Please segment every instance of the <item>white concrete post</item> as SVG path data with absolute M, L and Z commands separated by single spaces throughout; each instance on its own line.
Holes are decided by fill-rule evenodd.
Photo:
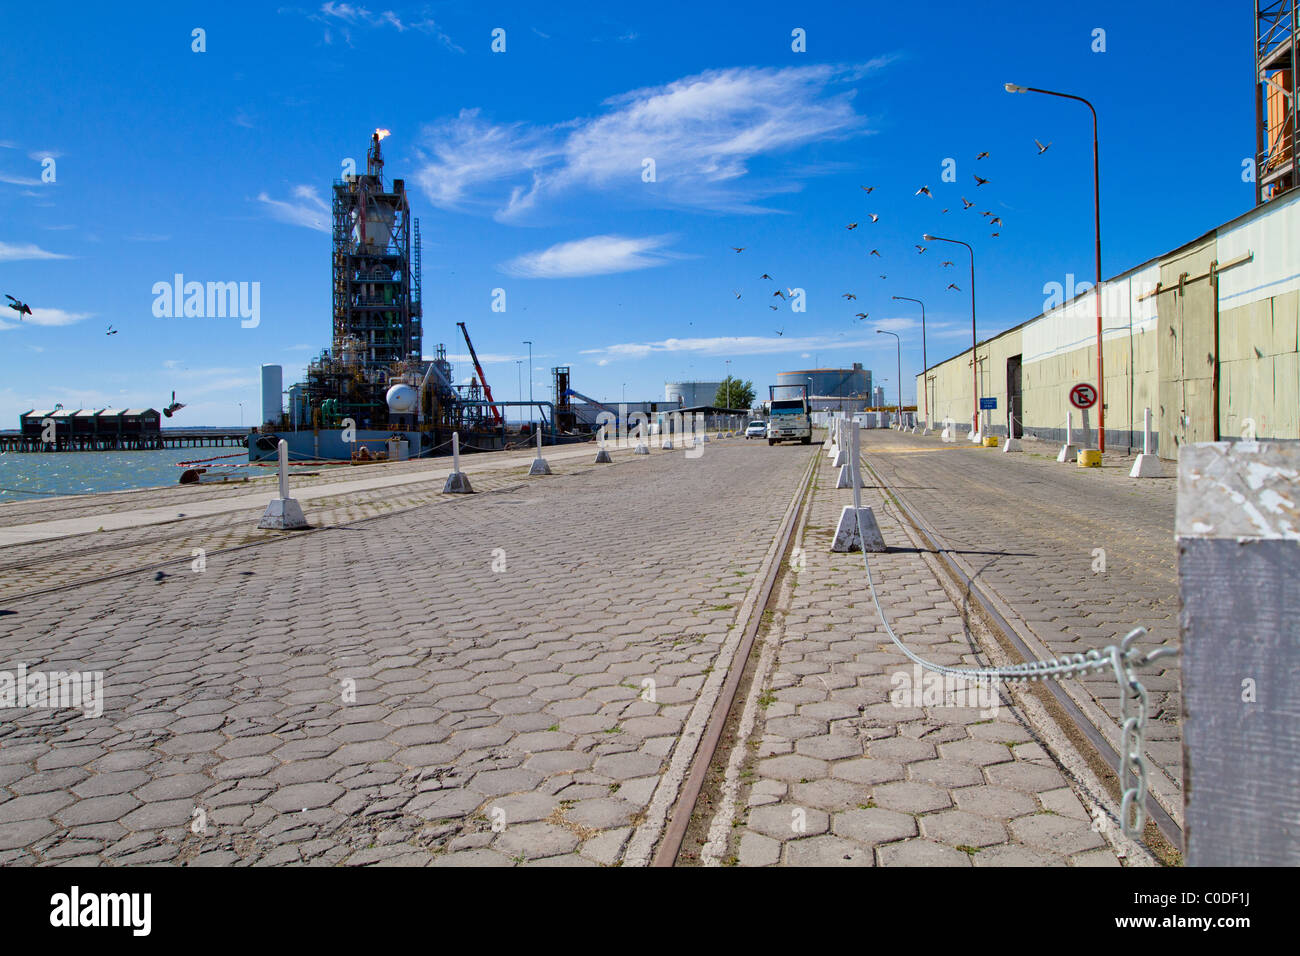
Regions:
M 1154 478 L 1163 476 L 1163 468 L 1157 456 L 1151 453 L 1151 409 L 1147 406 L 1144 410 L 1144 430 L 1143 451 L 1136 459 L 1130 471 L 1130 478 Z
M 1007 421 L 1007 438 L 1002 448 L 1003 453 L 1013 452 L 1018 453 L 1023 452 L 1022 440 L 1017 437 L 1013 437 L 1014 425 L 1010 402 L 1008 402 L 1006 419 Z
M 597 434 L 598 452 L 594 463 L 611 463 L 612 459 L 606 447 L 606 438 L 608 429 L 608 425 L 602 425 Z
M 1073 442 L 1072 429 L 1072 423 L 1073 417 L 1072 412 L 1067 412 L 1066 427 L 1066 440 L 1059 453 L 1056 460 L 1062 463 L 1066 463 L 1075 461 L 1080 447 Z
M 448 477 L 442 493 L 463 494 L 471 494 L 473 490 L 467 477 L 460 469 L 459 448 L 459 437 L 458 432 L 453 432 L 452 442 L 453 450 L 453 471 Z
M 278 445 L 279 498 L 284 499 L 289 499 L 288 486 L 288 448 L 286 440 L 280 439 Z
M 288 495 L 288 446 L 286 441 L 282 439 L 278 442 L 278 485 L 279 497 L 271 501 L 259 522 L 258 527 L 263 529 L 288 530 L 308 527 L 306 519 L 298 502 Z
M 860 425 L 855 421 L 846 424 L 845 436 L 847 445 L 849 474 L 853 492 L 853 504 L 843 508 L 832 545 L 832 551 L 839 553 L 864 550 L 874 552 L 882 552 L 886 550 L 880 530 L 871 508 L 862 508 L 860 489 L 862 485 L 860 470 Z
M 531 464 L 529 474 L 531 476 L 552 474 L 551 470 L 547 461 L 542 457 L 542 431 L 540 424 L 537 429 L 537 456 Z

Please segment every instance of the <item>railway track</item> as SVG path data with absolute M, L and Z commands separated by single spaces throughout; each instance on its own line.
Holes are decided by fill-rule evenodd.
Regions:
M 759 599 L 744 624 L 743 637 L 719 697 L 715 703 L 670 818 L 655 852 L 652 865 L 660 868 L 681 865 L 688 834 L 707 829 L 712 811 L 701 803 L 707 779 L 722 775 L 727 754 L 723 743 L 746 697 L 742 691 L 753 665 L 751 659 L 761 624 L 775 612 L 778 576 L 801 527 L 806 524 L 821 447 L 819 443 L 777 535 L 773 558 L 761 574 Z M 864 453 L 862 463 L 888 501 L 894 503 L 917 540 L 935 558 L 938 568 L 970 604 L 963 612 L 974 609 L 1003 654 L 1015 663 L 1039 658 L 1010 623 L 997 601 L 974 576 L 965 570 L 951 548 L 914 507 L 872 467 Z M 1053 721 L 1086 762 L 1118 805 L 1120 793 L 1119 779 L 1115 771 L 1119 756 L 1112 741 L 1118 730 L 1097 725 L 1056 681 L 1041 681 L 1028 691 L 1036 695 Z M 1182 829 L 1153 793 L 1148 793 L 1146 841 L 1166 863 L 1176 858 L 1183 845 Z M 989 651 L 971 633 L 972 649 L 982 654 Z

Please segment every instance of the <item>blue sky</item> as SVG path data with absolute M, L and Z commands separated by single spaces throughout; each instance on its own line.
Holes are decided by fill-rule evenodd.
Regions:
M 455 322 L 466 321 L 498 397 L 515 398 L 523 339 L 533 339 L 535 394 L 549 398 L 550 366 L 571 365 L 574 387 L 598 398 L 661 398 L 666 379 L 720 379 L 728 368 L 765 391 L 780 369 L 865 363 L 895 396 L 894 330 L 903 336 L 904 399 L 922 360 L 916 308 L 894 294 L 926 301 L 931 365 L 969 345 L 969 293 L 964 249 L 933 244 L 917 253 L 924 231 L 966 239 L 976 248 L 980 338 L 1040 313 L 1046 284 L 1093 275 L 1091 128 L 1086 107 L 1048 96 L 1006 94 L 1005 81 L 1086 95 L 1101 114 L 1103 265 L 1110 276 L 1192 239 L 1254 204 L 1241 164 L 1253 152 L 1253 6 L 1247 2 L 1106 3 L 770 4 L 731 5 L 317 4 L 106 4 L 10 5 L 0 121 L 0 290 L 31 304 L 34 316 L 0 315 L 0 428 L 31 406 L 163 406 L 174 388 L 188 405 L 175 424 L 230 424 L 257 419 L 260 363 L 284 364 L 286 386 L 330 339 L 328 188 L 349 156 L 361 164 L 371 130 L 388 128 L 386 174 L 406 178 L 424 237 L 425 355 L 444 341 L 453 360 L 465 352 Z M 155 318 L 152 286 L 179 273 L 188 280 L 260 282 L 260 323 L 253 329 L 232 318 Z M 772 292 L 802 288 L 807 311 L 795 312 Z M 506 312 L 492 311 L 493 289 L 505 289 Z M 205 30 L 206 51 L 193 52 L 193 29 Z M 806 53 L 792 50 L 794 29 L 805 31 Z M 491 51 L 496 28 L 505 30 L 505 53 Z M 956 160 L 956 182 L 944 182 L 944 160 Z

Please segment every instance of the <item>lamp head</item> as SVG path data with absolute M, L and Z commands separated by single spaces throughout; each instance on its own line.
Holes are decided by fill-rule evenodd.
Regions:
M 935 237 L 930 234 L 926 233 L 927 234 L 923 234 L 923 240 L 928 241 L 934 241 Z
M 1007 93 L 1024 93 L 1028 92 L 1028 89 L 1012 83 L 1007 83 L 1003 85 Z

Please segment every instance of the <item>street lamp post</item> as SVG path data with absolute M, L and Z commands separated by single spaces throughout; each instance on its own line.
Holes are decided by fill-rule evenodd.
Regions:
M 922 300 L 910 297 L 895 295 L 891 297 L 896 300 L 905 300 L 915 302 L 921 306 L 923 357 L 923 366 L 922 383 L 925 394 L 924 398 L 925 404 L 925 426 L 927 430 L 930 426 L 930 414 L 928 402 L 928 390 L 925 386 L 925 378 L 928 368 L 926 354 L 925 306 Z
M 532 404 L 533 400 L 533 381 L 534 373 L 532 357 L 532 346 L 533 344 L 531 340 L 524 340 L 523 344 L 527 345 L 529 349 L 529 357 L 528 362 L 530 366 L 530 410 L 529 408 L 530 421 L 533 408 Z
M 896 343 L 898 358 L 898 424 L 901 431 L 903 419 L 902 414 L 902 390 L 901 367 L 901 339 L 898 334 L 890 331 L 877 329 L 877 334 L 886 334 L 893 335 L 896 339 Z
M 970 262 L 971 310 L 972 336 L 973 403 L 973 434 L 979 431 L 979 388 L 977 364 L 975 360 L 977 356 L 976 313 L 974 256 L 973 248 L 964 241 L 925 234 L 922 238 L 927 241 L 942 241 L 963 246 L 968 250 Z
M 1095 247 L 1095 279 L 1094 294 L 1096 301 L 1097 388 L 1098 426 L 1098 451 L 1105 452 L 1105 415 L 1102 296 L 1102 265 L 1100 211 L 1099 154 L 1098 122 L 1096 110 L 1090 101 L 1080 96 L 1038 88 L 1022 87 L 1008 82 L 1004 87 L 1008 93 L 1036 93 L 1074 100 L 1085 104 L 1092 113 L 1093 126 L 1094 191 Z
M 522 402 L 522 387 L 521 368 L 523 360 L 515 360 L 517 368 L 517 392 L 519 397 L 519 401 Z

